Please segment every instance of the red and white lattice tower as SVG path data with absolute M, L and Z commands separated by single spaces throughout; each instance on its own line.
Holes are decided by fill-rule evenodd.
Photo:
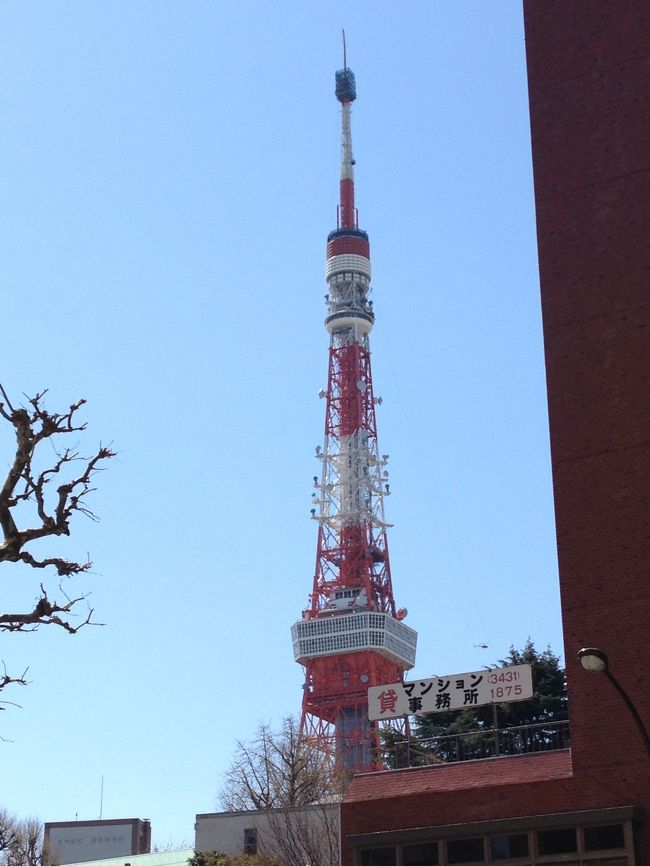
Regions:
M 320 749 L 333 755 L 341 768 L 349 770 L 370 770 L 382 767 L 379 723 L 368 721 L 368 687 L 402 681 L 404 671 L 414 666 L 417 634 L 402 621 L 407 611 L 397 610 L 393 596 L 384 511 L 384 497 L 389 493 L 387 455 L 378 452 L 375 406 L 382 401 L 374 397 L 371 370 L 369 337 L 374 321 L 373 303 L 368 300 L 371 273 L 368 234 L 359 228 L 355 200 L 350 115 L 356 92 L 354 73 L 346 65 L 344 52 L 344 68 L 336 73 L 336 96 L 342 107 L 342 156 L 337 229 L 327 236 L 326 275 L 329 288 L 325 325 L 330 335 L 329 366 L 327 390 L 324 446 L 315 450 L 323 471 L 315 477 L 312 516 L 319 524 L 315 575 L 308 607 L 291 629 L 295 659 L 306 668 L 302 712 L 302 733 Z

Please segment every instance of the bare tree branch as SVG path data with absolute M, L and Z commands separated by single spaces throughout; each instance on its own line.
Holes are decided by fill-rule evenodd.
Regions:
M 70 519 L 76 511 L 94 520 L 98 519 L 85 503 L 85 498 L 95 490 L 91 482 L 96 472 L 103 469 L 102 463 L 116 455 L 110 446 L 100 445 L 96 453 L 90 457 L 81 457 L 78 451 L 66 447 L 62 452 L 56 451 L 56 437 L 85 430 L 86 423 L 76 423 L 76 414 L 86 401 L 82 399 L 73 404 L 63 413 L 50 413 L 41 405 L 46 390 L 28 399 L 29 409 L 22 407 L 14 409 L 8 400 L 4 388 L 0 387 L 8 408 L 0 401 L 0 415 L 13 426 L 16 440 L 16 452 L 12 464 L 0 489 L 0 524 L 3 536 L 0 546 L 0 561 L 25 562 L 34 567 L 53 566 L 61 576 L 87 571 L 91 562 L 79 563 L 56 557 L 38 560 L 22 549 L 30 542 L 44 537 L 70 535 Z M 34 502 L 38 521 L 31 527 L 18 529 L 12 511 L 18 503 Z M 51 440 L 57 456 L 53 466 L 36 471 L 37 447 L 45 440 Z M 79 471 L 64 479 L 61 475 L 74 464 L 81 464 Z M 61 482 L 48 498 L 48 485 L 59 476 Z
M 300 736 L 299 725 L 293 717 L 289 716 L 284 719 L 279 732 L 274 732 L 268 723 L 260 723 L 253 739 L 249 742 L 237 741 L 234 758 L 225 774 L 220 794 L 221 806 L 227 810 L 264 809 L 278 807 L 302 805 L 315 802 L 332 793 L 337 787 L 335 768 L 329 757 L 317 751 Z
M 255 810 L 265 812 L 267 831 L 259 830 L 261 848 L 285 866 L 339 866 L 339 799 L 346 781 L 337 769 L 331 757 L 320 752 L 301 736 L 298 722 L 290 716 L 284 719 L 279 731 L 273 731 L 268 723 L 260 723 L 252 741 L 237 741 L 233 760 L 224 777 L 220 793 L 220 804 L 226 810 L 238 811 Z
M 54 624 L 59 626 L 71 634 L 76 634 L 83 626 L 91 623 L 93 609 L 89 607 L 86 617 L 74 626 L 59 614 L 69 614 L 77 603 L 86 599 L 84 595 L 71 599 L 66 597 L 66 602 L 62 604 L 50 601 L 44 588 L 41 583 L 40 588 L 41 593 L 33 610 L 25 613 L 18 613 L 0 614 L 0 631 L 34 631 L 41 625 Z M 4 686 L 0 678 L 0 689 Z M 58 588 L 63 592 L 62 588 Z
M 0 866 L 43 866 L 46 860 L 43 839 L 43 828 L 41 822 L 32 818 L 19 820 L 4 810 L 0 810 Z
M 331 798 L 330 800 L 307 806 L 275 809 L 268 815 L 269 833 L 262 835 L 261 844 L 266 852 L 274 856 L 285 866 L 339 866 L 340 858 L 339 844 L 340 810 L 338 798 Z
M 27 667 L 20 676 L 12 676 L 8 674 L 6 666 L 3 660 L 3 669 L 4 673 L 0 676 L 0 690 L 1 690 L 8 685 L 13 684 L 23 685 L 24 686 L 28 684 L 26 677 L 28 669 Z M 19 706 L 12 702 L 0 701 L 0 705 L 8 704 L 10 703 L 15 706 Z M 5 708 L 4 706 L 0 706 L 0 710 Z
M 0 562 L 22 563 L 34 569 L 53 570 L 60 579 L 87 572 L 92 566 L 91 560 L 79 561 L 52 554 L 40 557 L 28 549 L 31 543 L 41 539 L 69 536 L 71 520 L 78 513 L 94 521 L 99 520 L 87 503 L 88 498 L 95 490 L 93 478 L 115 454 L 112 448 L 101 444 L 91 456 L 82 456 L 76 445 L 59 447 L 63 437 L 83 432 L 87 425 L 77 415 L 87 401 L 79 399 L 61 413 L 51 412 L 43 406 L 46 390 L 25 398 L 24 405 L 14 406 L 0 383 L 0 418 L 12 425 L 15 439 L 15 453 L 3 482 L 0 478 Z M 45 625 L 54 625 L 73 635 L 91 622 L 93 610 L 88 605 L 86 614 L 77 615 L 79 603 L 86 601 L 86 594 L 69 597 L 59 583 L 60 600 L 52 598 L 41 581 L 40 592 L 34 602 L 25 611 L 0 613 L 0 631 L 29 632 Z M 22 682 L 20 677 L 13 678 L 0 676 L 0 690 L 10 684 Z M 49 443 L 51 450 L 45 448 L 44 443 Z

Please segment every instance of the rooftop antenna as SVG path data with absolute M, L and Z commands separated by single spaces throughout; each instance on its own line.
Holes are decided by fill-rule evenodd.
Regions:
M 103 810 L 103 804 L 104 782 L 104 777 L 102 774 L 101 778 L 100 801 L 100 805 L 99 820 L 102 820 Z
M 345 31 L 346 30 L 342 29 L 343 52 L 343 58 L 344 62 L 343 65 L 344 69 L 347 69 L 347 61 L 346 42 Z

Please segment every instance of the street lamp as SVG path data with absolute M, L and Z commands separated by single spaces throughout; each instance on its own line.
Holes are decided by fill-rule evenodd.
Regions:
M 591 647 L 581 649 L 578 653 L 578 658 L 582 666 L 585 670 L 593 672 L 604 673 L 607 678 L 619 693 L 635 721 L 644 742 L 649 759 L 650 757 L 650 736 L 634 704 L 624 689 L 609 669 L 609 664 L 607 655 L 600 649 Z
M 608 659 L 604 652 L 595 648 L 583 648 L 578 653 L 578 659 L 585 670 L 596 672 L 608 672 Z

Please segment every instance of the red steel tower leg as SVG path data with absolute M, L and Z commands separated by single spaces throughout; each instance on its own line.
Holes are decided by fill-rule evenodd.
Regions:
M 368 770 L 382 768 L 379 724 L 368 720 L 367 688 L 400 681 L 414 662 L 417 634 L 402 622 L 406 612 L 396 610 L 392 587 L 383 501 L 389 490 L 386 455 L 379 454 L 373 389 L 368 336 L 375 320 L 372 302 L 368 300 L 371 276 L 368 235 L 358 227 L 355 205 L 350 109 L 356 94 L 354 73 L 346 66 L 336 73 L 336 95 L 342 106 L 342 150 L 338 228 L 328 236 L 326 273 L 329 289 L 325 324 L 330 336 L 330 344 L 324 445 L 315 450 L 323 468 L 315 480 L 313 518 L 319 522 L 315 576 L 308 607 L 292 629 L 295 659 L 304 665 L 306 673 L 302 709 L 302 732 L 321 749 L 333 755 L 342 770 Z

